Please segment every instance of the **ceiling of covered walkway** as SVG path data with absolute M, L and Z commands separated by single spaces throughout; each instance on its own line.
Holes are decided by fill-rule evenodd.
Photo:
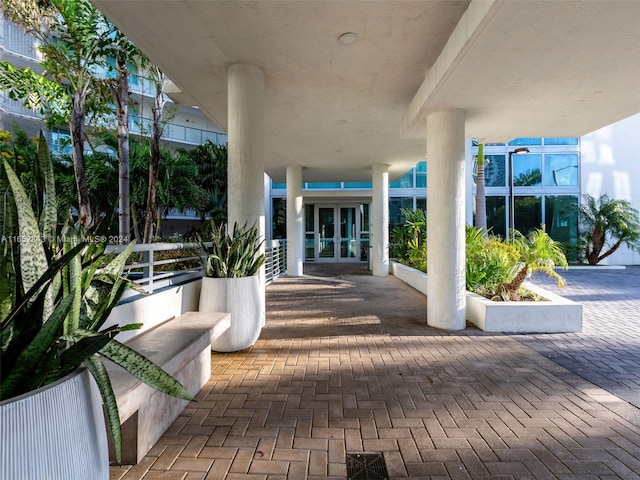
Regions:
M 489 141 L 505 141 L 518 136 L 580 136 L 640 111 L 640 1 L 563 0 L 355 0 L 351 1 L 273 0 L 172 0 L 91 0 L 174 82 L 172 98 L 179 103 L 198 106 L 224 130 L 227 125 L 227 68 L 234 63 L 248 63 L 261 67 L 265 73 L 266 152 L 265 169 L 276 181 L 284 181 L 286 164 L 303 165 L 303 181 L 370 181 L 372 164 L 389 164 L 391 178 L 399 176 L 425 157 L 425 114 L 437 108 L 460 108 L 466 111 L 466 136 Z M 346 46 L 338 40 L 347 31 L 357 34 L 356 42 Z

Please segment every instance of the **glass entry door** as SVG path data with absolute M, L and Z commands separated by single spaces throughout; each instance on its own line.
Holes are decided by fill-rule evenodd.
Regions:
M 317 246 L 316 244 L 317 261 L 333 262 L 342 261 L 360 261 L 360 220 L 359 209 L 355 206 L 331 205 L 317 205 L 316 210 L 317 225 L 316 230 Z

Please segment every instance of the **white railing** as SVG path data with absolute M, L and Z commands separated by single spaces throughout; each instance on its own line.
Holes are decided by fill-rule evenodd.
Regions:
M 178 285 L 202 277 L 201 249 L 199 243 L 154 243 L 150 244 L 139 244 L 134 247 L 134 254 L 130 257 L 133 261 L 127 264 L 126 270 L 129 274 L 129 278 L 133 280 L 149 293 L 152 293 L 166 287 Z M 118 252 L 125 247 L 118 245 L 111 245 L 107 247 L 107 252 Z M 136 292 L 132 290 L 127 290 L 123 298 L 134 296 Z M 182 250 L 182 254 L 173 252 L 178 252 Z
M 265 263 L 265 275 L 266 285 L 270 285 L 276 279 L 281 275 L 286 273 L 287 263 L 287 245 L 286 240 L 273 240 L 269 242 L 268 241 L 265 249 L 266 262 Z
M 133 261 L 128 264 L 126 269 L 129 273 L 129 278 L 133 280 L 149 293 L 157 291 L 167 287 L 180 285 L 203 277 L 202 256 L 202 251 L 199 243 L 153 243 L 151 244 L 139 244 L 134 247 Z M 266 285 L 270 284 L 281 275 L 286 273 L 286 240 L 274 240 L 267 243 L 265 250 L 266 259 L 265 268 Z M 125 246 L 117 245 L 111 245 L 107 247 L 107 252 L 120 252 Z M 138 294 L 133 290 L 128 290 L 122 298 L 125 299 Z
M 12 114 L 30 118 L 35 120 L 42 118 L 40 114 L 37 110 L 31 109 L 26 108 L 23 101 L 17 101 L 10 98 L 5 90 L 0 93 L 0 108 L 7 112 Z
M 39 55 L 37 49 L 38 44 L 35 38 L 31 35 L 25 34 L 23 30 L 11 22 L 4 19 L 0 16 L 0 21 L 3 25 L 0 29 L 0 44 L 8 51 L 31 59 L 38 60 Z

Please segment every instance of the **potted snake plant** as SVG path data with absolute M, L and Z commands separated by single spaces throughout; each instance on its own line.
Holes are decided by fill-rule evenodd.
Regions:
M 131 243 L 121 254 L 106 256 L 104 243 L 85 241 L 86 231 L 69 226 L 59 235 L 55 234 L 57 212 L 50 161 L 39 151 L 39 159 L 45 180 L 45 201 L 39 224 L 23 185 L 5 159 L 0 176 L 3 198 L 2 213 L 3 237 L 0 270 L 0 313 L 2 346 L 0 368 L 0 478 L 25 479 L 39 478 L 108 480 L 109 464 L 105 416 L 113 439 L 116 459 L 121 460 L 121 429 L 116 400 L 102 359 L 107 358 L 159 391 L 192 401 L 192 395 L 178 382 L 162 369 L 114 338 L 121 331 L 139 328 L 139 324 L 101 328 L 126 288 L 134 285 L 121 274 L 133 247 Z
M 259 271 L 265 261 L 265 255 L 260 252 L 263 242 L 259 237 L 257 225 L 250 227 L 235 224 L 231 233 L 227 233 L 227 227 L 224 223 L 218 227 L 212 222 L 211 242 L 206 243 L 199 239 L 204 252 L 204 276 L 202 282 L 199 304 L 199 311 L 204 312 L 228 312 L 231 316 L 231 324 L 229 329 L 212 343 L 212 350 L 220 352 L 238 351 L 249 347 L 255 343 L 265 322 L 265 311 L 264 288 L 260 281 Z

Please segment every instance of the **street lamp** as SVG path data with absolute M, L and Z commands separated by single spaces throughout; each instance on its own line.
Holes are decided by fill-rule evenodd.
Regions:
M 510 208 L 509 216 L 509 220 L 507 228 L 507 238 L 509 238 L 511 229 L 515 229 L 514 204 L 514 180 L 513 157 L 514 153 L 515 155 L 527 153 L 531 151 L 525 147 L 521 147 L 509 152 L 508 154 L 509 166 L 509 210 Z

